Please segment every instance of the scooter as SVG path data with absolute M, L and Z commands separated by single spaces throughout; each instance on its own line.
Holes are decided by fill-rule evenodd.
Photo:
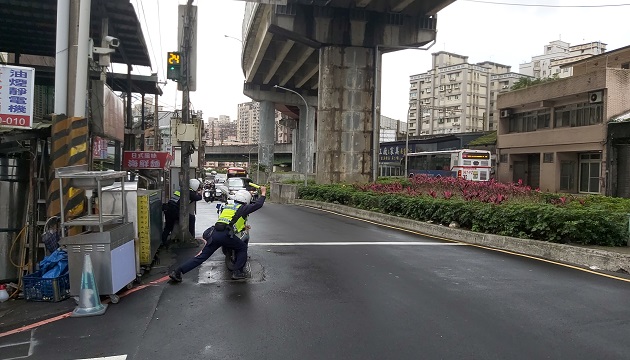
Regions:
M 204 189 L 203 192 L 203 199 L 207 202 L 212 202 L 214 199 L 213 192 L 209 189 Z

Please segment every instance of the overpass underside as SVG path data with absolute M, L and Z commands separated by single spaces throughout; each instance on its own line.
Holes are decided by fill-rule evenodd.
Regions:
M 377 175 L 380 108 L 380 65 L 382 53 L 408 47 L 419 47 L 429 44 L 436 39 L 437 12 L 455 0 L 288 0 L 287 5 L 247 4 L 243 27 L 243 46 L 242 64 L 246 80 L 244 94 L 257 101 L 261 101 L 261 107 L 271 111 L 261 111 L 261 148 L 259 155 L 262 163 L 273 163 L 273 140 L 267 138 L 262 129 L 273 125 L 272 109 L 296 105 L 299 109 L 299 117 L 294 129 L 293 168 L 300 173 L 315 172 L 318 183 L 350 182 L 364 182 L 372 180 Z M 273 87 L 277 85 L 298 92 L 301 97 L 287 90 Z

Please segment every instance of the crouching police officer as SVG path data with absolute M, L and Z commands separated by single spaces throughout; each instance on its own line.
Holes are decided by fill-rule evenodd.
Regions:
M 261 195 L 254 204 L 251 203 L 251 194 L 245 190 L 241 190 L 237 191 L 233 198 L 235 204 L 229 204 L 224 206 L 215 225 L 206 230 L 203 235 L 206 244 L 200 253 L 180 266 L 170 272 L 169 276 L 173 281 L 178 282 L 183 281 L 181 275 L 187 273 L 200 265 L 206 260 L 219 248 L 223 246 L 236 251 L 236 258 L 235 267 L 237 270 L 233 271 L 232 279 L 244 279 L 246 275 L 243 270 L 247 260 L 247 244 L 236 235 L 249 228 L 247 224 L 247 216 L 251 213 L 256 211 L 262 207 L 265 201 L 266 195 L 266 187 L 260 187 Z
M 179 221 L 180 209 L 180 190 L 173 192 L 173 194 L 166 205 L 165 203 L 165 224 L 162 236 L 162 246 L 166 246 L 168 238 L 172 231 L 175 225 Z M 189 184 L 189 195 L 190 203 L 201 200 L 203 198 L 201 194 L 201 182 L 196 179 L 190 179 Z M 189 232 L 194 239 L 195 233 L 195 214 L 189 214 Z

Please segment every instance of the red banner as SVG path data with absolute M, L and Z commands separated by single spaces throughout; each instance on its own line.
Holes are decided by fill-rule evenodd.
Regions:
M 173 157 L 167 152 L 147 151 L 123 151 L 123 169 L 166 169 L 169 167 Z

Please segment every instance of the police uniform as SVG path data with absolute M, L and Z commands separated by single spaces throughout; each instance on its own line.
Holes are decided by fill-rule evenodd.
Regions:
M 176 269 L 178 271 L 185 274 L 202 264 L 206 260 L 218 249 L 223 246 L 236 251 L 236 255 L 235 268 L 240 270 L 244 267 L 247 260 L 247 244 L 238 236 L 245 230 L 247 217 L 251 213 L 259 209 L 263 206 L 265 200 L 265 196 L 260 196 L 254 204 L 229 204 L 224 206 L 215 225 L 205 231 L 203 236 L 206 241 L 206 245 L 199 254 Z
M 165 206 L 165 224 L 162 236 L 162 245 L 166 245 L 168 237 L 173 230 L 175 224 L 179 222 L 180 208 L 180 198 L 181 192 L 178 190 L 173 192 L 171 197 Z M 189 213 L 189 232 L 193 238 L 195 235 L 195 226 L 196 220 L 195 215 Z M 189 195 L 190 203 L 201 200 L 202 196 L 190 188 Z

